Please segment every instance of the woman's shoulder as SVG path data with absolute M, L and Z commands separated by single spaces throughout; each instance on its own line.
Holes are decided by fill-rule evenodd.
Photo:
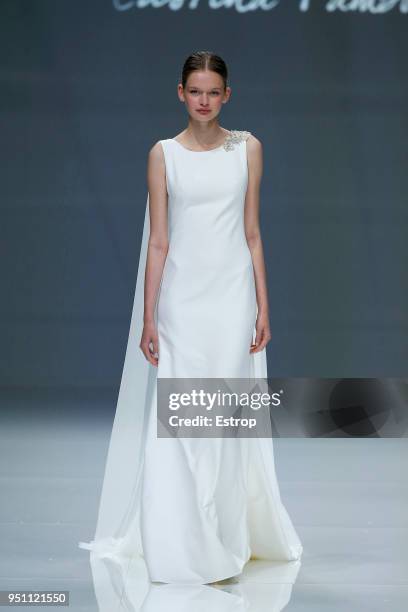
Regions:
M 165 168 L 165 141 L 161 140 L 157 140 L 150 148 L 147 155 L 147 164 L 149 171 L 156 172 Z
M 231 146 L 245 141 L 251 148 L 256 147 L 261 145 L 260 140 L 254 135 L 252 131 L 246 130 L 230 130 L 230 134 L 227 138 L 227 143 L 230 143 Z
M 245 141 L 250 137 L 251 133 L 250 131 L 244 130 L 239 130 L 231 129 L 233 130 L 229 130 L 229 134 L 227 136 L 227 141 L 233 142 L 234 143 L 238 143 L 244 141 Z
M 163 158 L 164 148 L 168 139 L 160 139 L 162 140 L 157 140 L 150 148 L 148 152 L 148 157 L 152 159 L 161 159 Z
M 251 131 L 244 131 L 247 148 L 248 153 L 250 154 L 253 152 L 262 152 L 262 143 L 260 139 Z
M 232 135 L 236 138 L 240 139 L 247 140 L 248 138 L 251 134 L 251 132 L 247 130 L 230 130 L 231 135 Z

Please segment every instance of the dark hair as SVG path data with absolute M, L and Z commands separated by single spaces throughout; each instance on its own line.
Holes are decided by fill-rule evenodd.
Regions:
M 186 86 L 187 79 L 192 72 L 199 70 L 210 70 L 216 72 L 222 77 L 224 84 L 224 89 L 227 87 L 228 71 L 227 67 L 223 59 L 218 55 L 209 51 L 199 51 L 191 54 L 185 61 L 183 66 L 181 79 L 183 88 Z

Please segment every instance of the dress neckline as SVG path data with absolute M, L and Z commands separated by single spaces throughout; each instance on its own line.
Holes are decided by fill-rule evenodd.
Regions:
M 211 149 L 199 151 L 192 150 L 187 148 L 174 138 L 169 139 L 177 143 L 180 147 L 189 152 L 196 153 L 207 153 L 215 151 L 224 147 L 226 143 L 231 136 L 231 131 L 228 131 L 228 133 L 225 138 L 223 143 L 217 147 Z

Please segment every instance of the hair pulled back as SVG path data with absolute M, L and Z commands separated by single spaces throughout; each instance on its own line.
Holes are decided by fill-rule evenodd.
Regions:
M 222 77 L 224 84 L 224 90 L 227 88 L 228 70 L 225 61 L 218 55 L 209 51 L 198 51 L 189 55 L 185 61 L 183 66 L 181 80 L 183 88 L 186 86 L 187 79 L 192 72 L 199 70 L 208 70 L 216 72 Z

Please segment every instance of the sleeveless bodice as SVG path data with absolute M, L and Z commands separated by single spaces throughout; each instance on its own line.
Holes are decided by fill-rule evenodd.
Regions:
M 193 151 L 186 148 L 174 139 L 161 140 L 165 158 L 168 201 L 169 250 L 166 266 L 169 267 L 172 263 L 183 268 L 194 268 L 198 271 L 204 268 L 234 267 L 251 265 L 251 259 L 245 236 L 244 221 L 244 208 L 248 177 L 246 142 L 250 132 L 242 131 L 232 131 L 222 146 L 206 151 Z

